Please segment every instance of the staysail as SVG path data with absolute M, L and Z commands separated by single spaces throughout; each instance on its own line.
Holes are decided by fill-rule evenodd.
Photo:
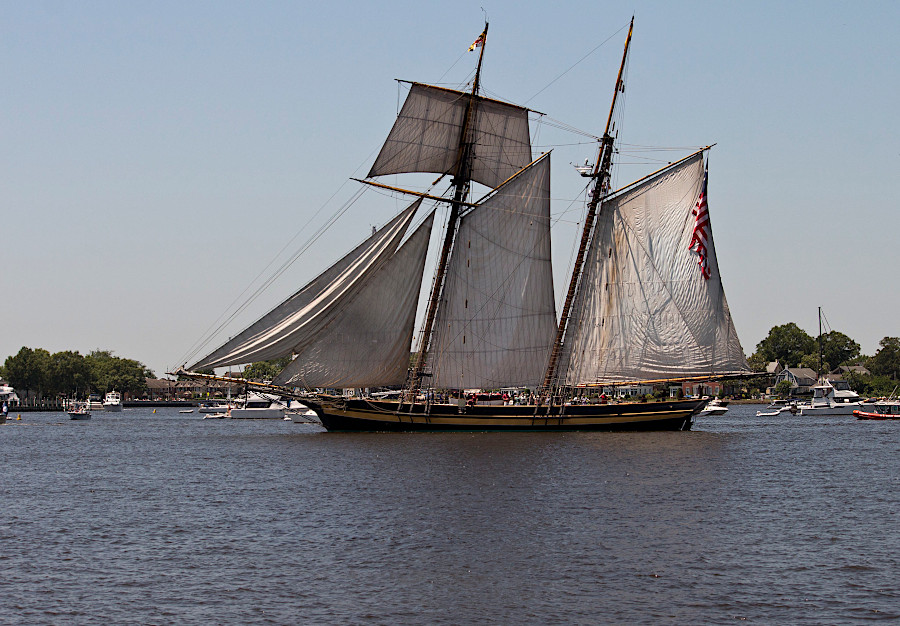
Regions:
M 407 376 L 417 303 L 434 216 L 433 211 L 403 245 L 370 279 L 328 328 L 319 334 L 275 379 L 274 384 L 312 387 L 363 387 L 404 384 Z
M 398 117 L 367 177 L 410 172 L 425 172 L 443 174 L 455 174 L 460 156 L 461 133 L 464 127 L 467 103 L 471 102 L 476 105 L 473 125 L 469 127 L 463 142 L 476 146 L 469 176 L 473 180 L 494 188 L 532 162 L 528 115 L 528 109 L 464 92 L 421 84 L 413 83 Z
M 342 311 L 342 307 L 360 291 L 371 277 L 395 252 L 421 202 L 417 200 L 387 224 L 348 254 L 293 295 L 222 346 L 193 365 L 190 369 L 211 368 L 284 357 L 304 350 Z
M 569 385 L 747 373 L 749 369 L 730 314 L 721 282 L 710 225 L 706 225 L 706 264 L 709 274 L 708 280 L 698 263 L 698 253 L 691 248 L 696 208 L 704 177 L 703 156 L 701 152 L 602 202 L 563 351 L 565 383 Z
M 439 388 L 492 388 L 534 384 L 539 381 L 556 328 L 556 320 L 551 263 L 550 230 L 550 159 L 548 153 L 500 188 L 484 202 L 461 218 L 446 276 L 443 295 L 438 311 L 431 343 L 432 385 Z

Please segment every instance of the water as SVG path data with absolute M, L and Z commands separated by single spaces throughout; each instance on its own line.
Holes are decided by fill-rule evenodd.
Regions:
M 96 412 L 90 422 L 71 422 L 61 413 L 30 414 L 0 428 L 4 478 L 0 484 L 0 623 L 126 623 L 509 624 L 684 623 L 746 620 L 758 623 L 820 624 L 900 619 L 898 514 L 900 422 L 857 422 L 854 418 L 754 417 L 758 406 L 733 406 L 725 416 L 703 418 L 690 433 L 556 433 L 337 434 L 283 421 L 204 420 L 169 409 L 127 410 L 119 415 Z

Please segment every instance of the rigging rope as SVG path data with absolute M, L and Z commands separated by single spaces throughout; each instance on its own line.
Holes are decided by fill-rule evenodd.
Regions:
M 566 70 L 556 77 L 527 100 L 523 103 L 526 104 L 531 101 L 581 63 L 625 29 L 628 25 L 626 24 L 586 54 L 580 59 Z
M 298 238 L 344 188 L 349 183 L 348 179 L 327 199 L 313 215 L 277 253 L 272 259 L 247 285 L 200 336 L 176 364 L 177 367 L 192 360 L 217 337 L 219 333 L 253 302 L 278 278 L 301 257 L 303 253 L 329 229 L 362 195 L 363 190 L 359 189 L 318 228 L 309 239 L 236 309 L 230 315 L 228 314 L 260 278 Z M 372 150 L 354 171 L 354 175 L 370 160 L 378 148 Z

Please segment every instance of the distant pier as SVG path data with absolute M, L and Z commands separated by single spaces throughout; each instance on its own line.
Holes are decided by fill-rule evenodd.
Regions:
M 173 407 L 196 407 L 199 403 L 192 401 L 123 401 L 123 407 L 128 408 L 138 408 L 145 407 L 150 408 Z M 32 412 L 57 412 L 65 410 L 65 406 L 61 403 L 43 403 L 45 404 L 27 405 L 9 405 L 9 414 L 17 413 Z

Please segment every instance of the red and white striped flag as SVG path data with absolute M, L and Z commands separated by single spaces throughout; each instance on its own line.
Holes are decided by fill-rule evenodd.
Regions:
M 699 257 L 698 264 L 704 279 L 709 280 L 710 276 L 710 271 L 708 261 L 709 222 L 709 218 L 707 202 L 707 186 L 708 170 L 704 175 L 701 192 L 695 208 L 692 212 L 696 216 L 692 237 L 689 248 L 696 251 Z

